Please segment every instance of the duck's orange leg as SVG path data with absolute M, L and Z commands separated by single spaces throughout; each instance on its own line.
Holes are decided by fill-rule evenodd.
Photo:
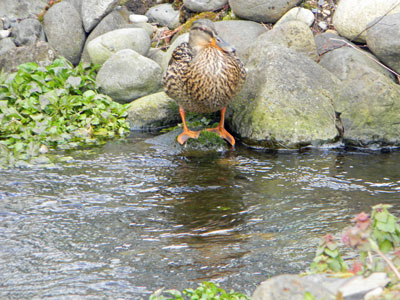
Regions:
M 235 140 L 231 134 L 227 131 L 225 130 L 224 125 L 224 121 L 225 117 L 226 107 L 224 107 L 221 111 L 221 117 L 219 125 L 215 128 L 209 128 L 205 130 L 213 132 L 214 132 L 220 135 L 219 136 L 227 141 L 230 145 L 234 146 L 235 144 Z
M 181 144 L 183 144 L 185 143 L 187 139 L 192 138 L 197 139 L 200 133 L 199 131 L 193 131 L 189 129 L 186 123 L 185 114 L 185 112 L 183 108 L 181 107 L 179 107 L 179 111 L 183 124 L 183 132 L 177 137 L 177 141 Z

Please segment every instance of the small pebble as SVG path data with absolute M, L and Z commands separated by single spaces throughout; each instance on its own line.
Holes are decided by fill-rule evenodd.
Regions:
M 0 30 L 0 39 L 2 39 L 6 38 L 10 36 L 11 32 L 10 30 Z
M 328 27 L 327 23 L 323 21 L 322 21 L 318 23 L 318 25 L 321 29 L 325 31 Z
M 321 12 L 326 16 L 329 16 L 331 13 L 331 11 L 327 9 L 325 9 Z
M 144 15 L 131 14 L 129 17 L 129 20 L 133 23 L 147 23 L 148 21 L 148 17 Z

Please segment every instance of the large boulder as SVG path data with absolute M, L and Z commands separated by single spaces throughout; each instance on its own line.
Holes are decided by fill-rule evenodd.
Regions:
M 48 4 L 48 0 L 34 0 L 36 1 L 28 0 L 0 0 L 0 17 L 6 16 L 9 17 L 16 17 L 17 19 L 34 18 L 40 13 L 44 10 L 45 6 Z
M 392 74 L 376 63 L 367 54 L 346 46 L 338 49 L 328 52 L 322 56 L 320 64 L 338 77 L 341 81 L 341 97 L 335 98 L 335 104 L 338 111 L 342 113 L 341 118 L 343 122 L 344 130 L 344 142 L 349 146 L 360 147 L 379 148 L 387 146 L 400 146 L 400 124 L 398 121 L 400 114 L 400 86 L 395 83 Z
M 337 98 L 339 88 L 338 81 L 332 74 L 307 57 L 289 48 L 273 44 L 264 44 L 258 40 L 251 45 L 246 66 L 248 73 L 247 79 L 243 89 L 230 105 L 228 123 L 233 130 L 240 136 L 244 143 L 250 146 L 274 149 L 297 149 L 301 147 L 311 145 L 315 146 L 336 141 L 339 136 L 336 120 L 336 113 L 332 100 Z
M 15 48 L 17 48 L 16 47 L 15 43 L 14 43 L 12 38 L 3 38 L 5 39 L 0 39 L 0 58 L 1 60 L 1 56 L 5 54 L 9 51 Z
M 82 1 L 81 12 L 84 28 L 86 32 L 90 32 L 101 20 L 105 16 L 115 8 L 119 4 L 120 0 L 86 0 Z
M 377 57 L 389 67 L 396 71 L 400 74 L 400 13 L 399 13 L 386 16 L 382 19 L 377 19 L 368 25 L 367 38 L 366 38 L 368 47 Z
M 190 10 L 196 12 L 212 11 L 220 9 L 225 6 L 228 2 L 228 0 L 184 0 L 184 6 Z
M 259 36 L 257 40 L 258 40 L 259 45 L 265 45 L 269 43 L 278 44 L 292 49 L 307 56 L 316 61 L 319 59 L 315 42 L 313 34 L 311 30 L 304 22 L 296 21 L 287 21 L 273 27 L 273 29 Z
M 158 91 L 161 87 L 162 70 L 158 64 L 150 59 L 143 56 L 131 49 L 125 49 L 119 51 L 110 57 L 103 65 L 100 69 L 96 78 L 97 84 L 103 92 L 113 98 L 113 100 L 123 103 L 130 102 L 135 99 Z
M 290 9 L 297 5 L 302 0 L 289 0 L 285 1 L 277 0 L 229 0 L 230 6 L 235 15 L 241 18 L 259 22 L 271 23 L 275 23 L 279 19 Z
M 29 18 L 23 20 L 19 23 L 17 24 L 13 30 L 13 34 L 15 43 L 17 46 L 34 44 L 39 39 L 42 34 L 43 38 L 43 31 L 41 23 L 35 18 Z
M 28 62 L 35 62 L 42 66 L 50 65 L 55 59 L 56 53 L 46 42 L 40 41 L 34 44 L 27 46 L 16 47 L 12 47 L 5 53 L 0 56 L 0 70 L 4 68 L 4 72 L 12 72 L 16 71 L 19 65 Z
M 361 42 L 365 42 L 367 33 L 366 29 L 368 24 L 376 19 L 385 15 L 386 14 L 400 13 L 400 5 L 398 5 L 398 0 L 384 0 L 386 1 L 378 0 L 341 0 L 337 5 L 333 19 L 333 25 L 340 35 L 345 37 L 350 40 Z
M 180 120 L 178 106 L 175 101 L 163 92 L 148 95 L 131 102 L 128 107 L 128 117 L 127 119 L 130 125 L 131 130 L 143 130 L 156 129 L 175 124 Z
M 68 2 L 59 2 L 51 7 L 44 16 L 44 29 L 50 46 L 56 50 L 57 54 L 65 57 L 74 64 L 78 64 L 80 59 L 81 53 L 85 40 L 85 33 L 82 26 L 82 21 L 80 15 L 72 4 Z
M 151 42 L 149 37 L 147 33 L 144 29 L 138 28 L 123 28 L 108 32 L 92 40 L 88 45 L 88 52 L 92 63 L 97 64 L 103 64 L 107 59 L 120 50 L 125 49 L 130 49 L 134 50 L 142 55 L 146 55 L 150 47 Z

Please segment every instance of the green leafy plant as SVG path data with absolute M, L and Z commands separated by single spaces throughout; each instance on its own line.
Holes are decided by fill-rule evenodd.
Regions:
M 0 164 L 12 164 L 19 160 L 29 160 L 46 152 L 50 149 L 69 149 L 81 146 L 104 143 L 107 139 L 117 136 L 121 136 L 129 131 L 129 126 L 125 119 L 127 114 L 125 107 L 115 102 L 108 96 L 98 93 L 96 89 L 95 78 L 97 67 L 81 64 L 74 68 L 65 58 L 59 58 L 47 67 L 41 67 L 34 63 L 28 63 L 20 65 L 16 73 L 9 75 L 2 73 L 0 77 L 0 143 L 3 152 L 7 151 Z
M 231 290 L 230 292 L 226 292 L 224 289 L 220 288 L 219 284 L 215 284 L 211 282 L 202 282 L 197 289 L 185 289 L 181 292 L 177 290 L 167 290 L 165 291 L 161 289 L 150 296 L 150 300 L 183 300 L 187 299 L 194 300 L 250 300 L 247 296 L 241 293 L 235 292 Z M 166 296 L 163 295 L 165 292 Z
M 400 226 L 397 222 L 397 218 L 388 211 L 392 206 L 390 205 L 381 204 L 374 206 L 371 215 L 372 224 L 373 232 L 373 236 L 374 240 L 378 243 L 380 249 L 383 253 L 387 253 L 400 245 Z

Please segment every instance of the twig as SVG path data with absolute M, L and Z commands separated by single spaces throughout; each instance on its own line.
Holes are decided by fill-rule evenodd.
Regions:
M 376 249 L 376 251 L 385 261 L 394 272 L 398 279 L 400 280 L 400 274 L 396 267 L 389 258 L 385 255 L 378 249 Z

